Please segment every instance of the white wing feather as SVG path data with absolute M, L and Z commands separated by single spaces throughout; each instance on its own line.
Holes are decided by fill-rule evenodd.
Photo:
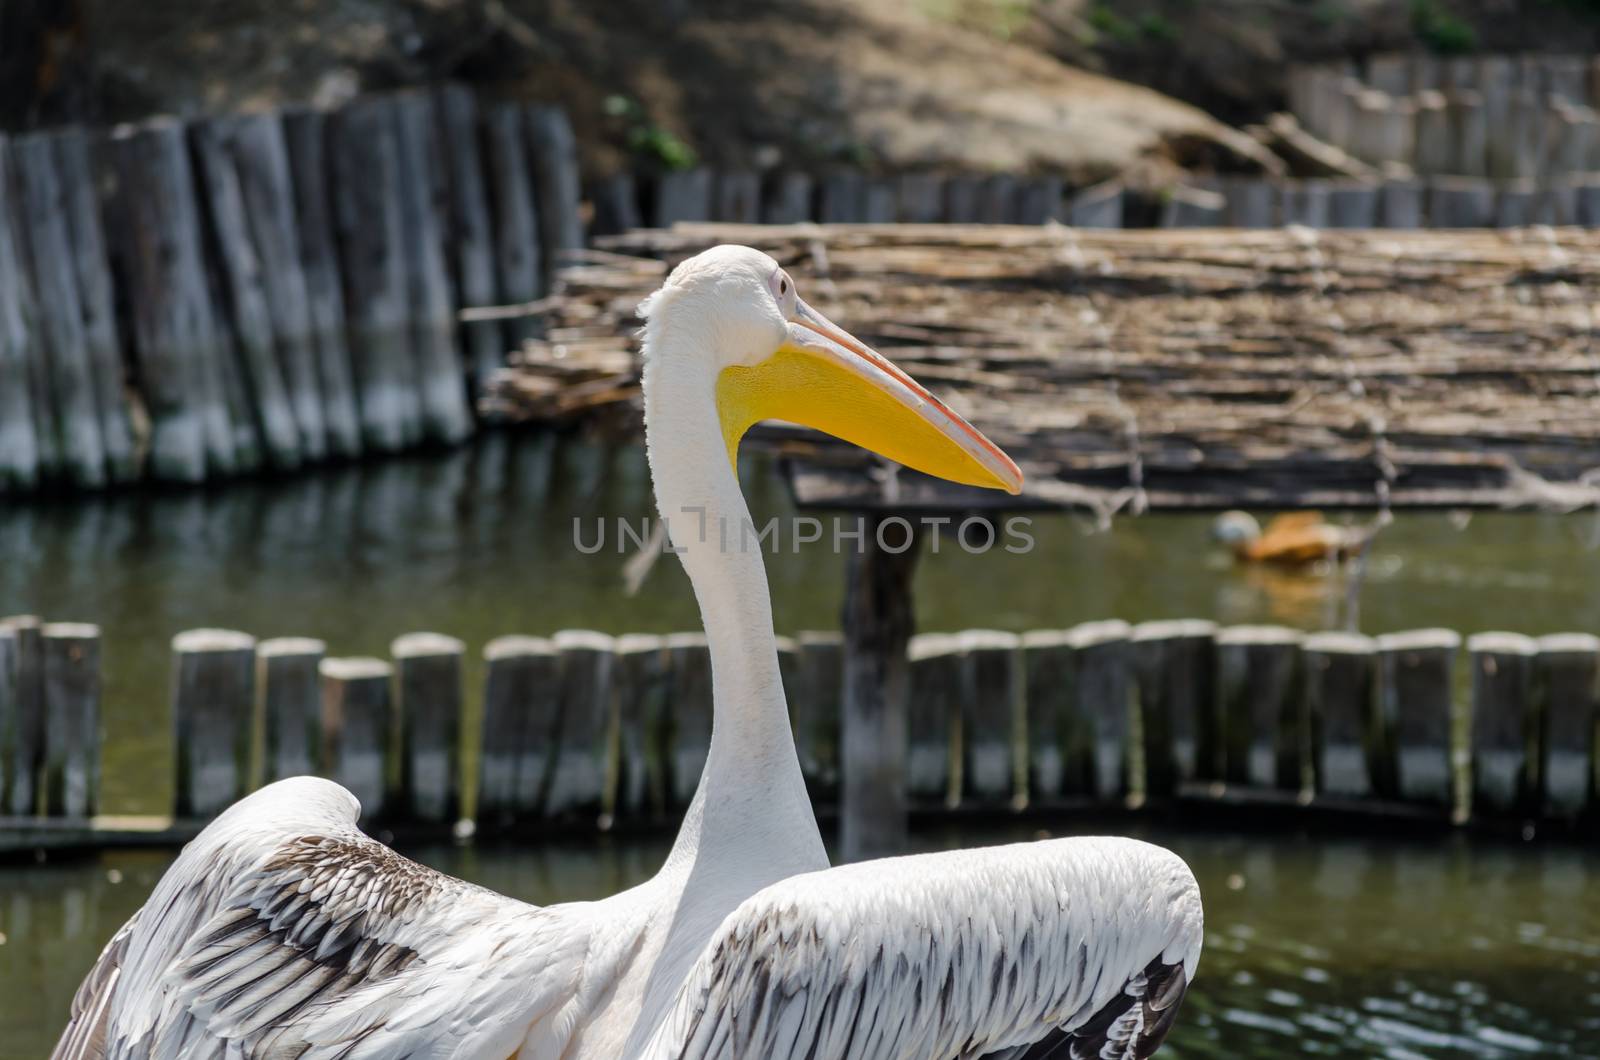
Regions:
M 1172 853 L 1129 839 L 1071 839 L 867 862 L 794 877 L 757 892 L 723 922 L 646 1051 L 651 1060 L 709 1060 L 713 1058 L 960 1058 L 985 1056 L 1147 1057 L 1160 1043 L 1197 965 L 1203 936 L 1199 891 L 1187 866 Z

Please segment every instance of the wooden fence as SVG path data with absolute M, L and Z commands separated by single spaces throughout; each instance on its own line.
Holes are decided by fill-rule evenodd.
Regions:
M 917 635 L 910 644 L 910 718 L 903 781 L 912 805 L 935 811 L 978 807 L 1002 811 L 1264 797 L 1282 803 L 1407 812 L 1420 819 L 1593 822 L 1600 811 L 1600 637 L 1482 633 L 1465 639 L 1468 696 L 1456 695 L 1460 634 L 1437 628 L 1372 637 L 1261 626 L 1223 627 L 1199 621 L 1094 622 L 1064 630 Z M 323 642 L 293 637 L 259 641 L 235 630 L 193 630 L 173 639 L 173 721 L 177 754 L 174 818 L 203 821 L 263 781 L 310 771 L 336 778 L 360 798 L 369 822 L 448 829 L 462 814 L 464 747 L 476 757 L 475 817 L 479 827 L 659 822 L 672 819 L 692 798 L 711 738 L 711 684 L 706 639 L 698 634 L 620 636 L 584 631 L 502 637 L 487 644 L 481 725 L 471 733 L 463 723 L 462 642 L 427 632 L 398 638 L 388 659 L 327 657 Z M 4 831 L 74 821 L 98 812 L 98 630 L 22 617 L 0 625 L 0 731 L 4 731 Z M 808 633 L 781 642 L 780 655 L 802 770 L 818 804 L 833 804 L 841 783 L 840 640 L 836 634 Z

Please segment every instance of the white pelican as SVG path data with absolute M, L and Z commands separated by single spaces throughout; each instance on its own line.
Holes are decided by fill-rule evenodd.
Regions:
M 682 263 L 646 304 L 644 385 L 649 459 L 658 502 L 693 583 L 713 656 L 715 727 L 702 779 L 665 866 L 653 880 L 604 901 L 537 908 L 452 879 L 400 856 L 357 830 L 358 801 L 338 785 L 307 777 L 278 782 L 238 802 L 187 846 L 141 910 L 114 936 L 80 989 L 55 1057 L 488 1058 L 788 1058 L 1149 1057 L 1167 1033 L 1198 962 L 1202 936 L 1200 895 L 1189 869 L 1173 854 L 1138 841 L 1087 837 L 829 867 L 796 759 L 779 674 L 765 573 L 757 549 L 722 548 L 715 526 L 748 518 L 732 461 L 743 432 L 766 416 L 815 425 L 936 476 L 1017 491 L 1022 477 L 1009 458 L 890 363 L 806 306 L 774 259 L 749 248 L 722 246 Z

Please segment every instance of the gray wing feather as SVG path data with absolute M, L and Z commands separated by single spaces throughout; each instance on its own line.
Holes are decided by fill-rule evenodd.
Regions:
M 1198 962 L 1202 932 L 1199 892 L 1184 863 L 1166 851 L 1132 840 L 1080 839 L 883 860 L 794 877 L 760 891 L 728 917 L 692 971 L 675 1006 L 646 1051 L 651 1060 L 706 1060 L 754 1056 L 776 1060 L 823 1057 L 910 1058 L 1044 1057 L 1029 1049 L 1064 1044 L 1060 1057 L 1148 1057 L 1163 1036 Z

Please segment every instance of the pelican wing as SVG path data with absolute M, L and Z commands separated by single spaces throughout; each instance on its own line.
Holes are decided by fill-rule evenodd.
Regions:
M 1141 1058 L 1151 1056 L 1169 1029 L 1198 961 L 1202 937 L 1201 902 L 1192 874 L 1176 855 L 1131 839 L 1070 839 L 861 863 L 790 878 L 756 893 L 727 918 L 698 962 L 647 1054 L 655 1060 L 830 1057 L 873 1058 Z
M 517 902 L 451 878 L 404 858 L 356 829 L 359 804 L 345 789 L 325 781 L 301 777 L 265 788 L 229 809 L 187 846 L 144 906 L 113 938 L 77 993 L 70 1023 L 53 1055 L 59 1060 L 216 1057 L 360 1058 L 364 1057 L 513 1055 L 531 1030 L 562 1031 L 561 1009 L 575 994 L 588 934 L 575 917 Z

